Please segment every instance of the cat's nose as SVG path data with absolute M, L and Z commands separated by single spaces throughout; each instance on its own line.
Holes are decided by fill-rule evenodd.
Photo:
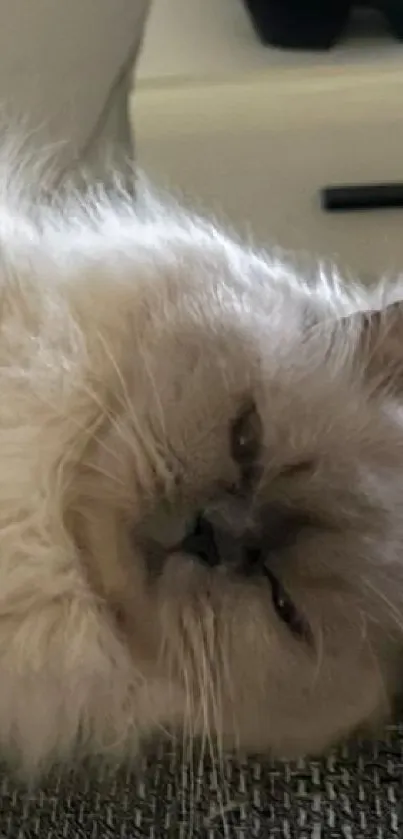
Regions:
M 211 523 L 205 515 L 200 514 L 195 520 L 191 529 L 181 543 L 180 549 L 210 567 L 221 565 L 231 568 L 234 572 L 251 575 L 260 569 L 264 563 L 264 557 L 260 540 L 255 539 L 252 535 L 245 534 L 240 538 L 235 537 L 226 529 Z
M 181 544 L 181 550 L 195 557 L 211 567 L 218 565 L 220 560 L 216 542 L 214 529 L 212 525 L 203 515 L 199 515 L 196 519 L 191 530 L 185 537 Z
M 263 568 L 265 561 L 265 556 L 261 544 L 256 543 L 248 539 L 243 547 L 242 558 L 242 572 L 247 575 L 252 575 Z

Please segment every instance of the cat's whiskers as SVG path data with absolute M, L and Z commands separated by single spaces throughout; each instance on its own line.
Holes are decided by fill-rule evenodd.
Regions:
M 221 636 L 218 647 L 219 663 L 222 677 L 225 687 L 225 692 L 228 696 L 229 709 L 232 713 L 232 725 L 234 740 L 234 747 L 235 751 L 240 751 L 240 738 L 235 716 L 236 699 L 233 680 L 228 660 L 229 636 L 229 631 L 228 622 L 221 622 Z
M 99 449 L 105 452 L 105 454 L 123 467 L 125 462 L 118 455 L 117 451 L 111 448 L 96 429 L 100 424 L 100 418 L 111 419 L 111 415 L 106 406 L 95 392 L 87 385 L 81 383 L 80 387 L 99 410 L 97 420 L 90 422 L 80 422 L 75 415 L 69 415 L 68 422 L 72 424 L 77 431 L 83 432 L 84 436 L 88 441 L 95 442 Z M 60 407 L 57 402 L 53 403 L 50 399 L 45 398 L 42 394 L 37 393 L 36 398 L 56 415 L 60 414 Z
M 363 577 L 362 581 L 366 587 L 368 589 L 388 608 L 388 615 L 393 621 L 395 625 L 403 635 L 403 609 L 401 612 L 396 605 L 391 599 L 374 584 L 369 581 L 368 577 Z
M 228 830 L 226 819 L 226 813 L 231 806 L 228 783 L 226 776 L 224 758 L 225 751 L 223 740 L 223 682 L 221 668 L 221 660 L 219 642 L 220 633 L 217 626 L 219 618 L 211 604 L 206 604 L 205 611 L 205 633 L 210 673 L 209 681 L 210 687 L 210 698 L 212 711 L 213 727 L 215 734 L 216 753 L 215 762 L 220 774 L 221 785 L 225 796 L 225 801 L 219 789 L 221 815 L 223 821 L 224 835 Z
M 215 615 L 212 609 L 205 602 L 203 620 L 199 623 L 200 680 L 203 721 L 203 731 L 208 750 L 214 779 L 221 818 L 225 837 L 229 835 L 229 828 L 226 813 L 226 808 L 221 787 L 223 787 L 229 803 L 228 792 L 223 763 L 223 750 L 217 738 L 218 733 L 222 727 L 220 716 L 221 711 L 216 693 L 216 682 L 213 665 L 214 659 Z M 206 615 L 209 615 L 209 626 L 206 622 Z
M 140 368 L 145 372 L 151 386 L 151 391 L 154 398 L 153 404 L 156 409 L 156 413 L 152 418 L 154 423 L 148 422 L 148 432 L 145 439 L 143 432 L 143 422 L 138 418 L 134 408 L 133 400 L 130 396 L 127 383 L 109 344 L 101 333 L 97 333 L 100 342 L 116 374 L 121 391 L 119 401 L 123 412 L 129 418 L 131 426 L 140 442 L 145 449 L 151 459 L 156 459 L 159 450 L 158 464 L 160 472 L 165 472 L 165 480 L 168 488 L 172 481 L 172 468 L 168 462 L 168 445 L 169 436 L 167 432 L 162 402 L 149 362 L 148 356 L 142 346 L 136 343 L 136 351 L 141 360 Z M 167 448 L 167 450 L 161 458 L 161 444 L 158 444 L 158 438 Z M 124 437 L 123 442 L 134 444 L 130 438 Z M 159 425 L 158 434 L 155 433 L 155 419 Z
M 311 688 L 315 688 L 318 682 L 320 677 L 324 659 L 324 639 L 323 626 L 321 622 L 317 627 L 315 634 L 316 667 L 315 667 L 311 684 Z
M 156 409 L 156 417 L 153 416 L 153 421 L 156 418 L 159 424 L 159 430 L 161 439 L 166 441 L 170 438 L 166 428 L 165 415 L 160 394 L 153 374 L 149 362 L 149 357 L 140 345 L 137 346 L 137 351 L 141 359 L 143 372 L 145 372 L 150 383 Z
M 107 482 L 112 484 L 124 490 L 127 489 L 124 481 L 110 471 L 103 468 L 92 460 L 82 462 L 84 470 L 88 470 L 89 472 L 98 474 L 107 480 Z
M 365 633 L 363 636 L 363 640 L 369 653 L 373 668 L 375 674 L 379 683 L 382 696 L 383 696 L 383 704 L 385 713 L 389 715 L 391 711 L 391 705 L 390 698 L 384 675 L 380 666 L 379 658 L 375 653 L 372 642 L 367 631 L 368 615 L 362 611 L 361 614 L 365 628 Z
M 189 665 L 183 644 L 180 656 L 180 665 L 182 668 L 185 691 L 185 709 L 182 739 L 182 816 L 183 824 L 187 822 L 186 805 L 186 767 L 188 768 L 190 784 L 189 785 L 189 802 L 188 811 L 189 835 L 191 836 L 193 832 L 193 824 L 195 805 L 195 781 L 194 758 L 194 721 L 195 715 L 193 691 L 191 686 L 192 682 L 192 676 L 189 672 Z M 179 644 L 183 643 L 183 639 L 179 639 Z

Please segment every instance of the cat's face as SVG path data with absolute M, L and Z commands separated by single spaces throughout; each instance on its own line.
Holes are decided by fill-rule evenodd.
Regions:
M 374 364 L 373 346 L 382 345 L 381 325 L 377 323 L 375 341 L 361 341 L 362 328 L 304 327 L 304 316 L 285 298 L 270 322 L 268 305 L 262 310 L 262 299 L 235 289 L 226 298 L 209 290 L 181 302 L 142 351 L 142 372 L 137 371 L 133 415 L 123 412 L 105 434 L 103 448 L 97 451 L 99 499 L 103 481 L 112 480 L 99 513 L 98 541 L 91 543 L 92 564 L 107 563 L 114 607 L 127 583 L 124 608 L 130 613 L 129 578 L 135 568 L 135 606 L 127 630 L 136 666 L 166 679 L 166 725 L 183 726 L 190 735 L 214 736 L 224 744 L 249 749 L 267 749 L 284 756 L 322 750 L 334 740 L 387 713 L 396 688 L 403 637 L 403 464 L 401 415 L 389 385 L 366 373 Z M 170 714 L 170 690 L 183 692 L 182 708 Z
M 320 750 L 353 729 L 386 713 L 394 688 L 403 602 L 402 533 L 398 441 L 389 425 L 354 387 L 340 387 L 331 378 L 327 380 L 308 382 L 264 382 L 259 392 L 224 421 L 226 439 L 221 439 L 220 452 L 211 463 L 210 483 L 201 487 L 200 502 L 192 498 L 184 540 L 162 561 L 155 589 L 162 611 L 162 630 L 168 662 L 192 694 L 191 707 L 199 710 L 188 726 L 202 729 L 206 723 L 224 739 L 248 749 L 269 749 L 284 755 Z

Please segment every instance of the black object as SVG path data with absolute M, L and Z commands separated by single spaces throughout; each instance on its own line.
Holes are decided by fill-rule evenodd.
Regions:
M 329 49 L 339 40 L 346 25 L 352 8 L 357 5 L 379 9 L 386 17 L 390 28 L 395 37 L 403 40 L 403 0 L 244 0 L 260 38 L 264 43 L 284 48 L 295 49 L 322 50 Z
M 391 208 L 403 208 L 403 183 L 390 183 L 388 184 L 348 185 L 344 185 L 332 187 L 325 187 L 321 192 L 321 200 L 323 209 L 328 212 L 344 212 L 362 210 L 384 209 Z
M 403 40 L 403 4 L 402 0 L 385 0 L 384 4 L 384 9 L 391 29 L 393 33 L 398 39 Z

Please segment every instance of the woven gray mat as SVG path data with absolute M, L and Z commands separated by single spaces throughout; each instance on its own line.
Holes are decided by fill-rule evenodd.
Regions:
M 392 839 L 403 836 L 403 725 L 390 728 L 381 742 L 356 744 L 341 749 L 322 761 L 300 761 L 294 765 L 252 760 L 240 763 L 234 759 L 227 759 L 219 771 L 206 759 L 200 771 L 193 771 L 168 747 L 144 760 L 139 773 L 123 771 L 111 778 L 88 773 L 50 780 L 41 791 L 34 794 L 21 790 L 3 774 L 0 781 L 0 837 L 54 839 L 128 839 L 134 838 L 201 839 L 269 839 Z

